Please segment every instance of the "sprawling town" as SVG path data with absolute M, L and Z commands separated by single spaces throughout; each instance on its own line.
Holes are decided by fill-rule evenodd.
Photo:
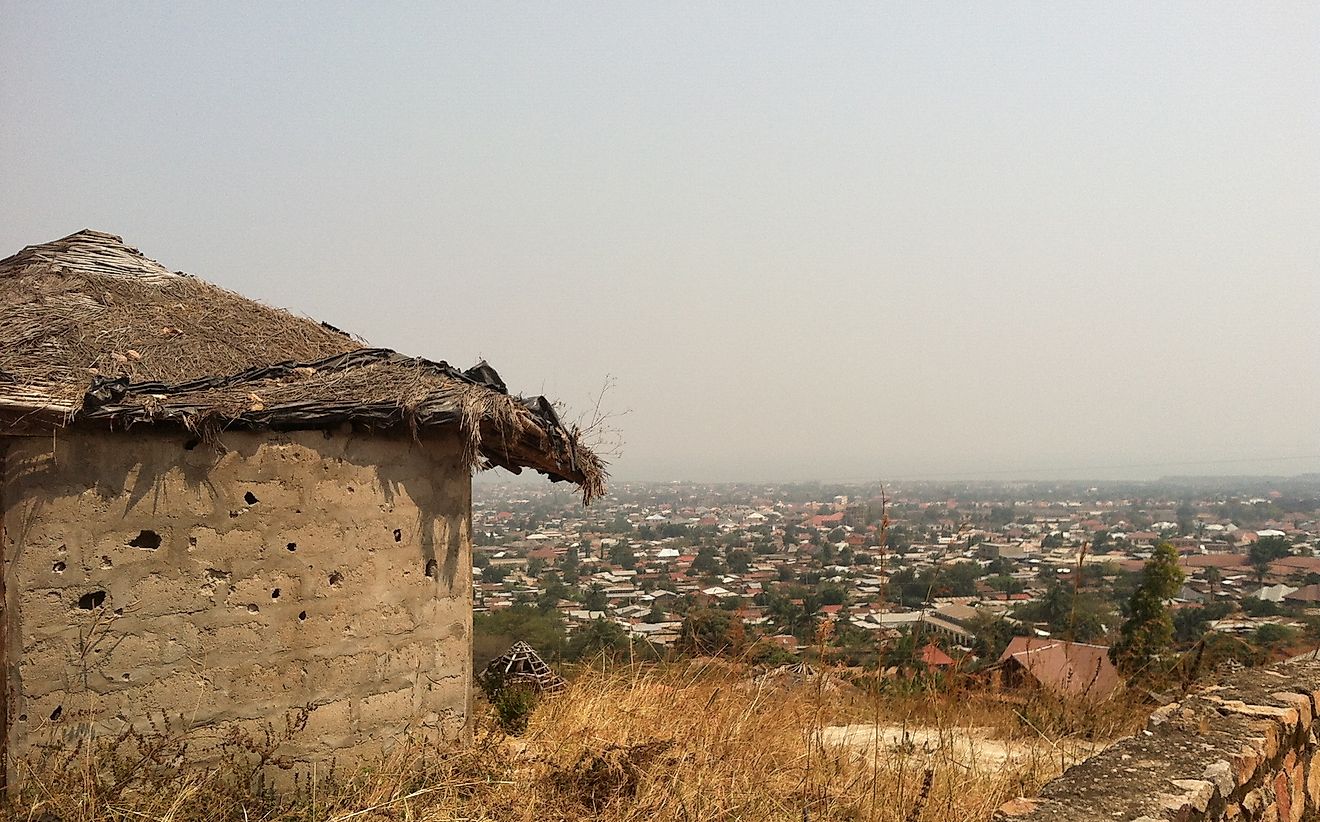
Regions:
M 550 654 L 569 658 L 597 652 L 722 654 L 785 662 L 809 653 L 837 663 L 970 669 L 991 664 L 1028 643 L 1067 640 L 1069 654 L 1104 649 L 1114 640 L 1133 592 L 1158 545 L 1173 546 L 1182 577 L 1171 605 L 1177 646 L 1198 649 L 1206 663 L 1256 664 L 1315 651 L 1320 635 L 1320 477 L 1290 479 L 1214 479 L 1136 483 L 995 483 L 874 485 L 617 484 L 608 497 L 584 509 L 568 491 L 518 484 L 480 483 L 473 492 L 474 578 L 478 655 L 498 653 L 510 638 L 531 638 Z

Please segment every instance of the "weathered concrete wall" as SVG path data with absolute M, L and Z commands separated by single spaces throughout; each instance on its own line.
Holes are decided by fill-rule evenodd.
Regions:
M 405 731 L 452 737 L 465 733 L 470 697 L 470 476 L 461 466 L 457 435 L 430 435 L 419 443 L 407 436 L 341 432 L 226 433 L 223 454 L 182 434 L 142 428 L 120 433 L 69 430 L 52 437 L 2 439 L 8 743 L 11 764 L 40 746 L 92 730 L 103 735 L 165 719 L 201 728 L 254 730 L 271 721 L 278 733 L 301 706 L 312 706 L 306 728 L 280 747 L 280 754 L 298 762 L 371 754 Z
M 1157 710 L 1144 731 L 1109 748 L 1048 783 L 1038 798 L 1017 800 L 1002 807 L 995 818 L 1020 822 L 1114 822 L 1118 820 L 1178 820 L 1182 822 L 1225 820 L 1289 822 L 1312 818 L 1320 808 L 1320 758 L 1317 754 L 1317 711 L 1320 707 L 1320 662 L 1311 661 L 1241 672 L 1178 703 Z

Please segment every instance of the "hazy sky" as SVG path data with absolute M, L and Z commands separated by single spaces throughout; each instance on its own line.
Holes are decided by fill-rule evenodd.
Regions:
M 1139 477 L 1166 474 L 1320 471 L 1320 5 L 1309 3 L 629 4 L 41 3 L 0 1 L 0 255 L 86 227 L 114 232 L 167 265 L 356 332 L 373 343 L 466 366 L 485 356 L 515 390 L 546 394 L 580 411 L 609 374 L 618 380 L 604 405 L 620 412 L 627 447 L 614 472 L 624 479 L 858 479 L 987 476 Z

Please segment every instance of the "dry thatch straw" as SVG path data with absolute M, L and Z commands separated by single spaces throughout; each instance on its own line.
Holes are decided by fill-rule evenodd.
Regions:
M 465 372 L 444 364 L 371 347 L 332 327 L 248 299 L 191 276 L 166 269 L 112 235 L 85 230 L 60 240 L 29 247 L 0 262 L 0 429 L 100 423 L 124 427 L 136 423 L 176 424 L 210 436 L 227 427 L 295 429 L 351 422 L 377 427 L 457 426 L 465 436 L 467 462 L 472 469 L 500 465 L 518 473 L 524 466 L 579 485 L 587 502 L 604 491 L 605 463 L 581 442 L 580 431 L 563 425 L 545 399 L 510 396 L 496 373 L 484 364 Z

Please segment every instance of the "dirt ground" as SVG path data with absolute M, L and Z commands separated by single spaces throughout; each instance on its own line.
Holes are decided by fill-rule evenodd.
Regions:
M 1025 765 L 1045 759 L 1063 762 L 1065 767 L 1083 759 L 1100 749 L 1103 745 L 1070 740 L 1066 744 L 1054 743 L 1042 738 L 1002 739 L 994 729 L 971 726 L 964 728 L 938 728 L 926 726 L 853 724 L 824 727 L 820 738 L 826 745 L 848 747 L 866 755 L 874 750 L 880 758 L 924 758 L 954 764 L 970 774 L 999 770 L 1007 766 Z

